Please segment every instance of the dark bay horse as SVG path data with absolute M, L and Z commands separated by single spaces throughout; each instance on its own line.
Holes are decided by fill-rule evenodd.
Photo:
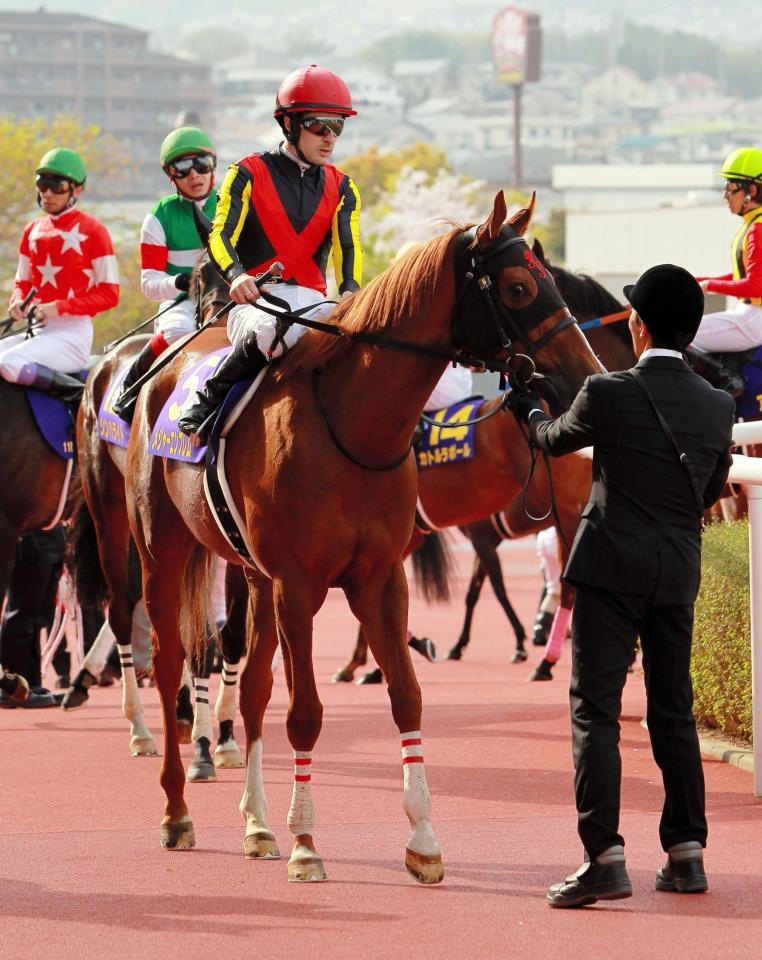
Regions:
M 513 662 L 525 661 L 524 630 L 508 599 L 496 549 L 503 537 L 497 534 L 488 517 L 506 508 L 510 512 L 513 535 L 522 536 L 555 524 L 552 516 L 541 521 L 533 520 L 546 514 L 550 501 L 548 475 L 539 464 L 528 488 L 525 513 L 521 493 L 531 465 L 531 452 L 511 411 L 502 412 L 476 426 L 475 454 L 472 460 L 419 471 L 419 502 L 426 519 L 435 530 L 458 525 L 473 542 L 477 555 L 468 594 L 466 619 L 453 660 L 469 642 L 471 615 L 485 576 L 489 576 L 498 599 L 514 629 L 517 644 Z M 591 464 L 575 455 L 550 461 L 558 514 L 567 544 L 572 543 L 591 484 Z M 547 264 L 541 245 L 536 240 L 532 248 L 539 261 L 550 271 L 564 300 L 580 323 L 621 311 L 621 304 L 591 277 L 576 275 Z M 608 369 L 623 369 L 635 362 L 626 323 L 589 329 L 585 334 L 592 348 Z M 436 593 L 436 581 L 443 576 L 437 553 L 428 563 L 415 565 L 416 577 L 427 597 Z M 367 661 L 367 646 L 360 630 L 351 660 L 333 676 L 336 681 L 351 681 L 356 669 Z M 407 548 L 409 554 L 427 546 L 430 538 L 417 528 Z M 500 397 L 485 402 L 478 410 L 479 415 L 499 407 Z M 571 606 L 571 589 L 564 588 L 564 605 Z M 379 674 L 373 670 L 367 677 L 376 682 Z M 561 545 L 564 561 L 569 547 Z
M 132 656 L 131 638 L 133 612 L 141 591 L 139 565 L 128 524 L 124 475 L 127 449 L 100 439 L 98 416 L 103 398 L 109 393 L 114 377 L 126 360 L 134 358 L 149 338 L 137 335 L 110 352 L 95 365 L 88 381 L 79 412 L 77 431 L 83 499 L 75 524 L 74 547 L 75 573 L 79 598 L 95 604 L 107 604 L 109 624 L 117 641 L 123 677 L 123 711 L 130 724 L 130 749 L 134 756 L 156 756 L 157 748 L 145 722 Z M 222 684 L 216 712 L 220 725 L 220 736 L 213 763 L 210 753 L 211 723 L 207 694 L 197 698 L 195 717 L 184 718 L 184 742 L 194 741 L 197 752 L 188 774 L 191 780 L 215 780 L 214 766 L 242 766 L 233 735 L 233 720 L 235 716 L 235 684 Z M 192 272 L 190 296 L 198 299 L 202 318 L 206 318 L 227 301 L 227 285 L 205 257 Z M 233 604 L 228 610 L 238 621 L 235 628 L 223 629 L 220 638 L 224 660 L 232 672 L 242 653 L 243 623 Z M 228 580 L 228 597 L 233 598 L 243 590 L 243 610 L 247 605 L 246 588 L 240 573 L 232 572 Z M 205 657 L 197 659 L 199 676 L 209 676 Z M 67 696 L 77 692 L 79 676 Z M 76 703 L 83 702 L 87 695 L 86 689 Z M 174 599 L 168 596 L 166 602 L 174 607 Z
M 322 713 L 312 662 L 312 622 L 331 586 L 341 586 L 387 679 L 393 717 L 402 738 L 403 806 L 413 828 L 405 852 L 406 869 L 421 883 L 439 883 L 443 875 L 441 853 L 432 825 L 421 738 L 421 697 L 406 643 L 408 596 L 402 557 L 412 532 L 418 482 L 410 442 L 422 408 L 455 346 L 475 358 L 503 357 L 512 349 L 534 350 L 533 343 L 544 338 L 534 360 L 560 405 L 567 404 L 586 376 L 600 368 L 549 277 L 522 239 L 532 208 L 522 210 L 506 223 L 506 205 L 500 192 L 488 218 L 476 229 L 457 228 L 408 254 L 337 308 L 331 318 L 345 333 L 340 338 L 310 331 L 270 375 L 265 374 L 256 396 L 226 435 L 227 481 L 255 563 L 245 569 L 250 591 L 248 657 L 241 679 L 241 706 L 247 737 L 247 779 L 241 807 L 246 819 L 244 853 L 251 858 L 279 857 L 277 841 L 268 823 L 262 767 L 262 721 L 272 688 L 271 658 L 280 639 L 290 696 L 286 729 L 294 753 L 295 775 L 288 825 L 294 841 L 287 874 L 294 881 L 326 879 L 315 845 L 311 777 L 312 752 L 321 729 Z M 160 781 L 167 796 L 160 837 L 167 848 L 188 849 L 196 841 L 186 802 L 174 707 L 186 646 L 203 636 L 210 550 L 235 564 L 241 559 L 220 533 L 204 494 L 204 468 L 151 456 L 146 449 L 151 428 L 181 374 L 224 341 L 222 332 L 209 331 L 154 378 L 139 398 L 127 457 L 126 482 L 130 526 L 142 560 L 144 595 L 155 633 L 154 672 L 162 703 L 166 745 Z M 379 349 L 378 338 L 397 341 L 397 349 Z M 432 354 L 415 351 L 415 345 L 432 348 Z

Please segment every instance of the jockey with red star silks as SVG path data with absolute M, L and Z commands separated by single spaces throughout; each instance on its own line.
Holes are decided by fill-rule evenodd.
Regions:
M 183 126 L 169 133 L 161 145 L 160 162 L 175 191 L 163 197 L 146 216 L 142 225 L 140 241 L 141 259 L 141 290 L 149 300 L 160 302 L 160 311 L 164 311 L 155 323 L 154 335 L 134 361 L 122 382 L 122 393 L 146 373 L 154 361 L 170 344 L 196 329 L 196 309 L 194 301 L 187 298 L 192 270 L 205 251 L 195 224 L 193 204 L 210 220 L 214 217 L 217 199 L 214 181 L 217 157 L 214 144 L 206 133 L 197 127 Z M 132 422 L 138 393 L 125 400 L 117 399 L 112 408 L 122 419 Z
M 87 169 L 76 151 L 56 147 L 43 156 L 36 170 L 37 201 L 44 213 L 26 226 L 20 243 L 18 267 L 9 306 L 10 317 L 15 321 L 33 320 L 33 336 L 21 333 L 0 340 L 0 375 L 8 381 L 48 392 L 64 399 L 74 399 L 81 394 L 82 382 L 69 375 L 83 370 L 88 365 L 93 339 L 93 317 L 116 306 L 119 299 L 119 278 L 112 242 L 106 227 L 94 217 L 76 208 L 77 201 L 84 189 Z M 25 309 L 23 303 L 34 287 L 37 291 Z
M 276 319 L 257 308 L 260 292 L 254 278 L 278 260 L 283 264 L 283 283 L 274 288 L 264 285 L 262 292 L 275 294 L 292 310 L 315 307 L 304 315 L 313 318 L 332 310 L 333 304 L 325 305 L 327 259 L 331 251 L 340 296 L 345 296 L 360 288 L 362 272 L 362 251 L 359 235 L 360 195 L 352 179 L 328 162 L 346 118 L 356 115 L 346 83 L 330 70 L 313 65 L 293 71 L 279 86 L 274 113 L 286 139 L 273 151 L 252 154 L 231 166 L 222 185 L 208 247 L 211 258 L 230 285 L 230 295 L 235 304 L 228 317 L 227 331 L 234 348 L 184 411 L 177 424 L 197 444 L 204 440 L 217 409 L 234 383 L 263 369 L 276 339 Z M 293 346 L 307 328 L 294 322 L 283 337 L 287 349 Z M 277 358 L 284 350 L 280 341 L 271 354 Z

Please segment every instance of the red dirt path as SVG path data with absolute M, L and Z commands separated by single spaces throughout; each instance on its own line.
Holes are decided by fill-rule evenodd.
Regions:
M 706 858 L 712 892 L 705 896 L 687 897 L 654 892 L 653 875 L 662 858 L 658 841 L 659 779 L 640 720 L 643 705 L 642 682 L 637 674 L 628 681 L 622 733 L 624 768 L 622 821 L 634 898 L 581 911 L 551 911 L 543 901 L 546 887 L 580 865 L 581 855 L 574 824 L 567 700 L 568 660 L 551 683 L 525 683 L 530 665 L 510 666 L 508 631 L 488 589 L 475 619 L 474 643 L 461 663 L 415 663 L 424 693 L 424 738 L 435 825 L 445 857 L 445 881 L 439 888 L 420 888 L 405 873 L 401 862 L 408 828 L 401 809 L 399 746 L 384 687 L 331 685 L 328 678 L 349 654 L 354 628 L 341 594 L 333 591 L 316 626 L 316 668 L 326 716 L 313 763 L 318 843 L 330 879 L 327 884 L 295 885 L 285 882 L 285 862 L 246 862 L 241 851 L 243 824 L 238 811 L 244 772 L 222 770 L 219 783 L 187 787 L 199 846 L 191 853 L 168 853 L 158 846 L 163 795 L 157 782 L 159 759 L 130 759 L 116 688 L 95 691 L 88 706 L 72 716 L 54 711 L 0 711 L 2 819 L 0 823 L 0 957 L 39 958 L 268 958 L 493 958 L 671 958 L 751 960 L 762 956 L 762 803 L 753 799 L 751 775 L 713 760 L 706 761 L 711 843 Z M 265 758 L 270 815 L 284 854 L 288 849 L 287 813 L 292 766 L 284 725 L 286 693 L 281 672 L 266 722 Z M 502 553 L 512 598 L 529 626 L 539 586 L 532 545 L 521 541 Z M 412 628 L 435 637 L 443 654 L 458 634 L 462 591 L 451 606 L 429 610 L 413 598 Z M 156 691 L 145 690 L 148 723 L 161 739 Z M 465 576 L 471 554 L 457 554 Z

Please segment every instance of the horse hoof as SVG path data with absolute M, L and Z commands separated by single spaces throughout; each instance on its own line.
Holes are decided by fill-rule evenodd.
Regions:
M 162 823 L 161 828 L 161 844 L 165 849 L 178 850 L 191 850 L 195 845 L 195 835 L 192 822 L 188 819 L 175 823 Z
M 214 766 L 219 769 L 237 769 L 245 766 L 244 760 L 235 740 L 228 740 L 221 744 L 218 744 L 214 753 Z
M 442 859 L 440 854 L 431 856 L 418 853 L 406 847 L 405 856 L 405 864 L 407 872 L 419 883 L 429 885 L 441 883 L 444 873 Z
M 277 842 L 274 835 L 268 831 L 261 831 L 257 833 L 246 835 L 243 841 L 244 854 L 247 859 L 280 859 L 280 854 Z
M 430 662 L 435 662 L 437 658 L 435 643 L 427 637 L 419 638 L 412 636 L 408 642 L 408 646 L 417 652 Z
M 150 756 L 158 756 L 158 751 L 154 740 L 151 736 L 145 737 L 132 736 L 130 743 L 131 756 L 135 757 Z
M 89 694 L 85 688 L 78 685 L 76 686 L 70 686 L 63 698 L 61 705 L 64 711 L 70 711 L 78 709 L 84 706 L 89 698 Z
M 330 680 L 334 683 L 351 683 L 353 679 L 353 672 L 345 669 L 341 669 L 334 674 Z
M 314 850 L 302 845 L 297 845 L 294 850 L 288 863 L 288 882 L 322 882 L 328 879 L 321 859 Z
M 192 723 L 191 721 L 177 719 L 178 737 L 178 742 L 181 744 L 190 744 L 192 741 Z
M 532 673 L 528 679 L 529 682 L 540 681 L 549 681 L 553 679 L 552 670 L 552 664 L 546 660 L 544 658 Z
M 456 646 L 452 648 L 446 656 L 446 660 L 451 661 L 460 661 L 462 658 L 462 649 L 456 645 Z
M 186 777 L 186 781 L 195 783 L 212 782 L 217 782 L 217 777 L 214 763 L 206 761 L 197 761 L 194 759 L 189 765 Z
M 512 658 L 511 663 L 519 663 L 527 661 L 527 654 L 525 650 L 516 650 Z
M 358 685 L 375 684 L 381 684 L 383 681 L 383 671 L 379 668 L 377 668 L 364 674 L 357 682 Z

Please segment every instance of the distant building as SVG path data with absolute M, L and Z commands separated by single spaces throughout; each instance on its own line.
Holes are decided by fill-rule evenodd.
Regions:
M 150 197 L 165 181 L 158 164 L 159 145 L 182 110 L 194 111 L 207 126 L 211 122 L 212 90 L 209 67 L 200 63 L 148 50 L 148 32 L 72 13 L 50 13 L 41 8 L 36 13 L 0 11 L 0 113 L 51 120 L 58 114 L 76 115 L 122 140 L 139 168 L 132 193 Z

